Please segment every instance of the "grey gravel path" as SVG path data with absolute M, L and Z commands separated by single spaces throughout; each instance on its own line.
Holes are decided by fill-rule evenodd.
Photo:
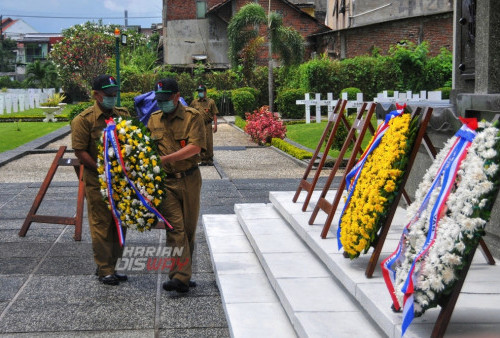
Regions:
M 143 270 L 128 272 L 130 280 L 117 287 L 104 286 L 96 281 L 86 211 L 84 217 L 82 242 L 73 241 L 74 226 L 33 223 L 25 238 L 20 238 L 18 233 L 60 144 L 69 146 L 69 135 L 52 142 L 47 137 L 21 149 L 0 155 L 0 335 L 34 337 L 56 336 L 131 337 L 205 337 L 209 336 L 228 337 L 229 333 L 214 275 L 201 222 L 198 226 L 193 270 L 198 286 L 186 295 L 164 292 L 160 286 L 166 278 L 165 270 L 151 271 Z M 214 138 L 216 167 L 201 167 L 203 180 L 201 209 L 200 214 L 231 214 L 235 203 L 269 202 L 268 191 L 295 190 L 305 168 L 301 164 L 270 148 L 256 147 L 247 136 L 228 124 L 221 123 Z M 76 209 L 77 183 L 73 169 L 60 166 L 37 214 L 73 217 Z M 162 229 L 144 233 L 129 231 L 127 237 L 127 248 L 164 246 L 165 234 Z M 69 151 L 65 157 L 74 157 Z

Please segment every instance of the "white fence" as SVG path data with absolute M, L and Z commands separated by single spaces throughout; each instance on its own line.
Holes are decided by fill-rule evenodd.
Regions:
M 387 90 L 382 93 L 379 93 L 373 101 L 381 104 L 386 109 L 392 104 L 396 103 L 411 105 L 442 106 L 449 106 L 449 100 L 443 100 L 441 91 L 422 91 L 418 94 L 414 94 L 410 91 L 402 93 L 395 91 L 393 96 L 389 98 Z M 296 105 L 305 105 L 306 124 L 311 122 L 311 107 L 315 107 L 316 116 L 315 117 L 317 123 L 321 123 L 321 106 L 327 106 L 328 116 L 329 119 L 338 100 L 333 100 L 333 93 L 327 93 L 327 100 L 321 100 L 321 94 L 317 93 L 316 92 L 314 100 L 310 98 L 310 94 L 306 92 L 304 100 L 296 100 Z M 346 108 L 357 108 L 361 106 L 363 102 L 363 93 L 358 93 L 356 100 L 347 101 Z M 342 99 L 347 100 L 347 93 L 342 93 Z
M 5 92 L 0 92 L 0 115 L 15 113 L 34 108 L 39 107 L 41 103 L 47 102 L 48 98 L 55 93 L 55 88 L 47 88 L 45 89 L 9 89 Z

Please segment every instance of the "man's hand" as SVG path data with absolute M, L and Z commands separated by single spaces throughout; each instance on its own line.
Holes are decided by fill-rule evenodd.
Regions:
M 160 156 L 160 160 L 161 160 L 163 166 L 164 166 L 168 163 L 172 163 L 189 158 L 195 155 L 200 153 L 201 149 L 202 148 L 193 144 L 189 144 L 177 151 L 171 154 Z

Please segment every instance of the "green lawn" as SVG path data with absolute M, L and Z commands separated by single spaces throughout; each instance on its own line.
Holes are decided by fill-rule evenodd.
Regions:
M 298 124 L 287 125 L 287 130 L 286 137 L 300 144 L 313 150 L 313 152 L 316 148 L 327 123 L 326 121 L 320 123 Z M 368 130 L 363 140 L 362 149 L 365 149 L 370 140 L 372 136 Z M 333 149 L 329 151 L 329 155 L 334 158 L 337 158 L 340 151 L 340 149 Z M 376 117 L 372 117 L 372 125 L 376 128 L 377 124 Z M 344 158 L 348 158 L 352 152 L 349 149 Z M 321 150 L 323 152 L 325 147 L 324 143 Z M 352 123 L 352 118 L 350 118 L 348 122 Z
M 40 108 L 32 108 L 34 109 L 29 109 L 22 112 L 13 113 L 0 115 L 0 119 L 20 118 L 31 117 L 37 117 L 44 118 L 45 116 L 42 109 Z M 70 104 L 68 105 L 67 105 L 63 108 L 61 113 L 55 116 L 67 117 L 70 111 L 74 105 Z
M 6 122 L 4 123 L 0 123 L 0 152 L 2 152 L 13 149 L 19 146 L 45 135 L 62 127 L 69 124 L 66 122 L 52 122 L 48 123 L 40 122 Z

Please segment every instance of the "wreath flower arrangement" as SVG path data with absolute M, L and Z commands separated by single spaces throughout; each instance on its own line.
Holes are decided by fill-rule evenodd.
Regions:
M 338 232 L 339 248 L 343 247 L 351 259 L 358 257 L 362 252 L 366 253 L 375 239 L 380 228 L 387 216 L 387 209 L 395 198 L 418 130 L 418 116 L 412 119 L 409 113 L 405 112 L 390 119 L 387 125 L 387 129 L 381 138 L 379 143 L 370 154 L 366 156 L 366 161 L 363 166 L 359 168 L 360 172 L 357 178 L 352 179 L 353 183 L 348 191 L 348 196 L 339 224 Z M 379 135 L 382 124 L 374 136 L 363 156 L 368 152 L 374 141 Z
M 151 140 L 148 131 L 141 122 L 126 118 L 119 118 L 107 120 L 108 125 L 98 146 L 98 157 L 97 164 L 102 196 L 104 197 L 115 218 L 116 223 L 141 232 L 148 230 L 155 226 L 161 216 L 154 208 L 159 206 L 164 195 L 163 179 L 165 175 L 161 167 L 161 162 L 154 144 Z M 110 134 L 110 125 L 114 127 Z
M 500 130 L 488 122 L 481 122 L 469 147 L 464 151 L 463 158 L 457 166 L 455 179 L 450 178 L 449 188 L 445 185 L 446 177 L 439 174 L 451 156 L 451 150 L 456 144 L 458 137 L 451 138 L 446 144 L 424 176 L 416 192 L 416 199 L 407 211 L 410 222 L 406 227 L 397 250 L 381 264 L 385 280 L 393 301 L 395 310 L 400 310 L 400 304 L 404 304 L 403 334 L 414 316 L 421 316 L 427 309 L 437 306 L 443 297 L 450 293 L 467 256 L 478 244 L 490 215 L 490 211 L 498 191 L 500 175 L 499 167 L 500 157 Z M 449 195 L 441 202 L 439 197 L 446 193 L 447 188 Z M 443 207 L 437 213 L 433 212 L 440 203 Z M 437 216 L 434 227 L 432 220 Z

